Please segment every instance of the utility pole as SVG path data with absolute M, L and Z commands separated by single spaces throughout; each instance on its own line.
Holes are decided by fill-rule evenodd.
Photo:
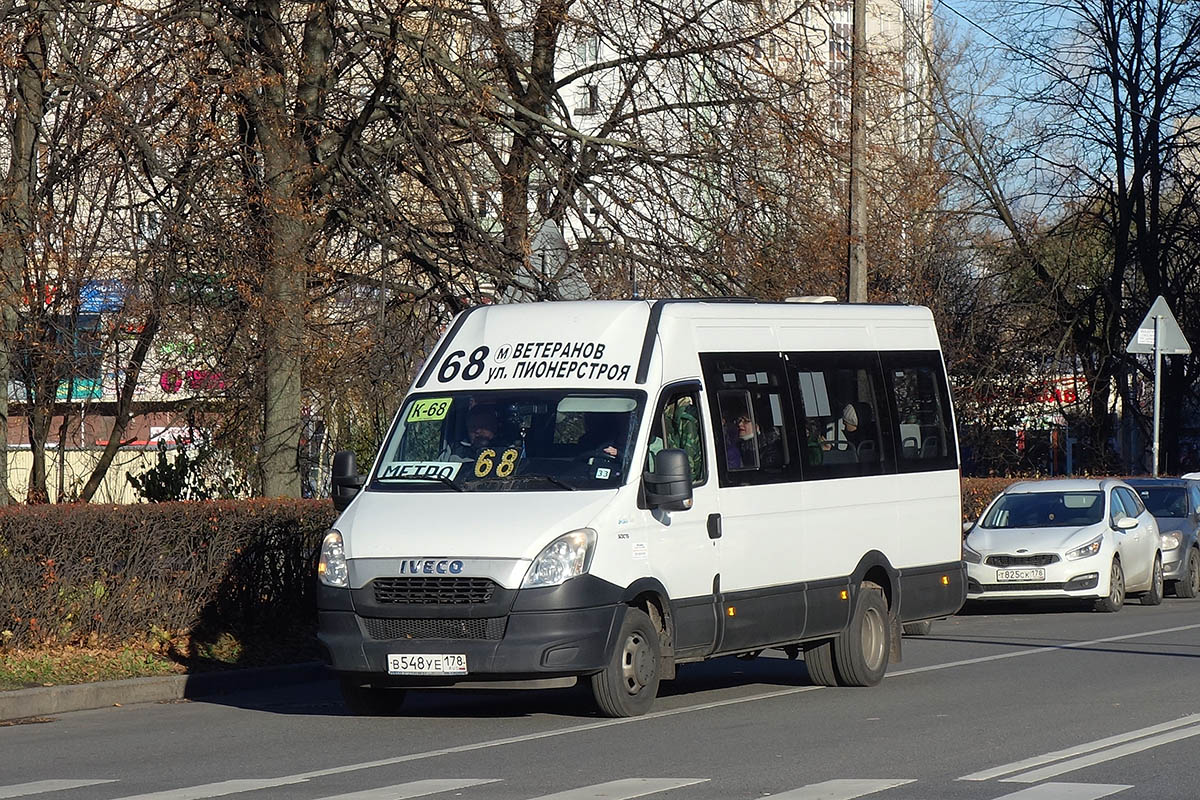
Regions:
M 863 189 L 863 162 L 865 155 L 865 142 L 863 88 L 865 80 L 866 22 L 866 0 L 853 0 L 851 72 L 850 145 L 850 175 L 848 221 L 848 300 L 851 304 L 867 302 L 866 202 L 865 193 Z

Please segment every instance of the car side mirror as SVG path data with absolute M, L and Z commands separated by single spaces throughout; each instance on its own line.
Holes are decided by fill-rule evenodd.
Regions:
M 340 512 L 347 508 L 365 483 L 367 477 L 357 473 L 355 454 L 351 451 L 337 451 L 334 456 L 331 474 L 331 483 L 332 497 L 335 508 Z
M 964 536 L 968 533 L 975 524 L 976 521 L 970 520 L 962 522 L 962 532 Z
M 1136 517 L 1125 516 L 1118 520 L 1115 525 L 1116 528 L 1122 530 L 1129 530 L 1137 527 L 1139 523 Z
M 654 469 L 643 473 L 642 480 L 646 504 L 650 508 L 660 508 L 670 511 L 679 511 L 691 509 L 693 489 L 691 478 L 691 471 L 687 453 L 681 449 L 665 449 L 654 455 Z

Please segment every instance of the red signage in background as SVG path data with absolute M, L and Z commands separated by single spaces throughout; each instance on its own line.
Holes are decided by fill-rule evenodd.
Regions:
M 195 391 L 208 392 L 225 390 L 227 383 L 224 373 L 210 370 L 189 370 L 183 371 L 175 369 L 161 371 L 159 381 L 161 389 L 168 394 L 174 394 L 185 388 Z

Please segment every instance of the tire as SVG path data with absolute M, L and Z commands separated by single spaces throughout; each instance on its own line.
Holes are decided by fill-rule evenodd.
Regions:
M 406 690 L 401 688 L 379 687 L 364 684 L 361 679 L 352 677 L 341 677 L 339 681 L 343 703 L 351 714 L 361 716 L 391 716 L 400 713 L 406 696 Z
M 821 642 L 804 644 L 803 657 L 810 679 L 814 685 L 823 686 L 840 686 L 834 664 L 832 640 L 826 640 Z
M 1156 555 L 1152 571 L 1151 588 L 1140 596 L 1141 605 L 1152 606 L 1160 605 L 1163 601 L 1164 591 L 1164 582 L 1163 575 L 1162 560 L 1160 555 Z
M 888 609 L 881 586 L 866 580 L 859 587 L 848 629 L 833 642 L 834 665 L 843 686 L 875 686 L 881 681 L 888 666 L 891 647 L 891 627 Z
M 1174 583 L 1174 593 L 1176 597 L 1188 599 L 1194 598 L 1200 595 L 1200 551 L 1193 547 L 1189 549 L 1187 561 L 1187 570 L 1185 576 Z
M 605 670 L 590 677 L 593 695 L 602 713 L 613 718 L 640 716 L 647 712 L 655 700 L 660 683 L 661 651 L 659 632 L 647 614 L 639 608 L 628 608 L 622 623 L 616 647 Z
M 1120 611 L 1125 599 L 1125 587 L 1123 571 L 1119 558 L 1114 557 L 1110 569 L 1110 590 L 1107 596 L 1096 601 L 1096 610 L 1107 613 L 1114 613 Z
M 924 636 L 930 634 L 932 623 L 931 619 L 923 621 L 904 623 L 902 629 L 903 634 L 907 636 Z

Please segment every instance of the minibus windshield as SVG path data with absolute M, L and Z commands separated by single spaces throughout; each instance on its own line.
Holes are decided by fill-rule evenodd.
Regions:
M 451 392 L 409 396 L 385 444 L 371 482 L 371 489 L 410 491 L 567 491 L 615 488 L 627 481 L 645 397 L 641 392 L 600 392 L 528 389 L 496 392 Z

